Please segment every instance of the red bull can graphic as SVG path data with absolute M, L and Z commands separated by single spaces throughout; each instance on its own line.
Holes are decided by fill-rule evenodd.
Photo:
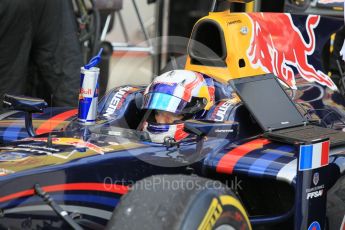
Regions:
M 98 88 L 98 78 L 100 69 L 96 67 L 93 67 L 89 69 L 82 67 L 81 70 L 81 84 L 79 96 L 78 115 L 78 121 L 83 124 L 88 125 L 95 124 L 97 114 L 98 94 L 99 89 Z
M 254 68 L 260 68 L 268 73 L 273 73 L 292 88 L 296 89 L 295 72 L 305 79 L 310 82 L 315 82 L 328 87 L 334 90 L 337 88 L 333 81 L 325 74 L 321 71 L 316 69 L 308 62 L 308 57 L 314 54 L 316 44 L 315 29 L 318 25 L 321 17 L 317 15 L 309 15 L 306 20 L 305 25 L 307 36 L 305 40 L 299 28 L 295 26 L 290 14 L 260 13 L 252 13 L 248 15 L 251 21 L 253 30 L 250 45 L 247 51 L 247 55 L 251 63 Z

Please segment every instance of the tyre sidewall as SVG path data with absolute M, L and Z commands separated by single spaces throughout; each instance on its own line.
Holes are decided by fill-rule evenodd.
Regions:
M 240 203 L 233 195 L 227 194 L 222 194 L 218 191 L 208 189 L 200 192 L 191 203 L 186 210 L 185 217 L 183 221 L 180 229 L 184 230 L 193 229 L 215 229 L 220 226 L 223 225 L 231 226 L 235 229 L 250 229 L 250 226 L 248 218 L 243 208 Z

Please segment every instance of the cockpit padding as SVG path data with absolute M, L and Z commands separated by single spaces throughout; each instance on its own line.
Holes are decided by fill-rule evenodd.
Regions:
M 142 93 L 143 89 L 135 87 L 127 86 L 122 86 L 124 87 L 119 87 L 112 90 L 99 102 L 98 109 L 99 115 L 107 119 L 112 120 L 111 124 L 123 128 L 136 129 L 138 126 L 144 113 L 141 109 L 142 97 Z

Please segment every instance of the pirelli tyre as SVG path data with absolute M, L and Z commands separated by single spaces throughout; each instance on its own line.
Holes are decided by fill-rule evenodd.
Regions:
M 146 230 L 163 229 L 178 229 L 187 230 L 198 229 L 235 230 L 239 229 L 243 230 L 247 230 L 251 229 L 250 222 L 242 205 L 231 191 L 219 182 L 206 179 L 194 176 L 176 175 L 161 175 L 159 176 L 154 176 L 141 180 L 134 185 L 129 193 L 122 197 L 111 218 L 106 229 L 111 230 L 120 229 L 125 230 L 142 229 Z

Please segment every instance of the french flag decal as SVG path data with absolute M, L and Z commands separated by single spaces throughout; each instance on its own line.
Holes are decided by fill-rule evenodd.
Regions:
M 326 142 L 315 143 L 317 144 L 305 145 L 300 145 L 299 162 L 299 170 L 301 171 L 314 169 L 322 167 L 328 165 L 329 161 L 329 141 L 324 141 Z

